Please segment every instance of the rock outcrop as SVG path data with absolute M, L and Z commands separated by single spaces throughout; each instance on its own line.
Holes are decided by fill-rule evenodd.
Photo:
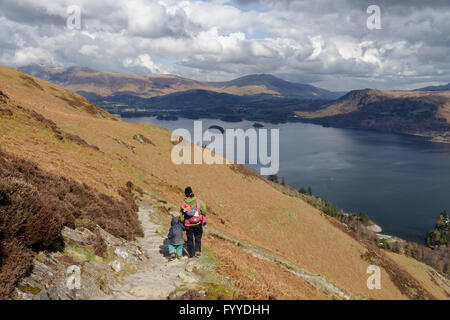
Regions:
M 39 252 L 33 261 L 33 267 L 30 275 L 22 280 L 16 289 L 18 299 L 35 300 L 99 299 L 112 293 L 112 289 L 120 284 L 123 276 L 135 272 L 140 266 L 148 261 L 148 257 L 136 243 L 115 237 L 97 226 L 97 233 L 107 246 L 103 257 L 96 255 L 94 249 L 95 243 L 98 239 L 95 233 L 85 228 L 71 229 L 66 227 L 61 231 L 63 243 L 59 251 L 51 252 Z

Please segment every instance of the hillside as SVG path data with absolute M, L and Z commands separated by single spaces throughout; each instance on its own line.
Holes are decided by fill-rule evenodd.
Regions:
M 421 135 L 431 137 L 437 141 L 448 141 L 450 137 L 450 91 L 393 91 L 367 89 L 351 91 L 343 97 L 331 103 L 325 105 L 317 111 L 309 112 L 296 112 L 297 116 L 303 120 L 330 126 L 349 128 L 370 129 L 391 132 Z
M 169 131 L 157 126 L 124 122 L 112 116 L 78 95 L 48 82 L 26 75 L 12 68 L 0 67 L 0 145 L 3 152 L 32 162 L 44 172 L 85 185 L 93 194 L 102 193 L 101 198 L 111 204 L 109 197 L 122 202 L 121 189 L 128 185 L 142 191 L 141 199 L 160 211 L 162 221 L 167 224 L 170 219 L 169 211 L 177 211 L 184 186 L 191 185 L 197 194 L 208 206 L 208 233 L 205 237 L 205 246 L 217 264 L 218 273 L 230 280 L 243 297 L 266 299 L 271 296 L 281 299 L 363 298 L 378 299 L 448 299 L 450 292 L 448 285 L 429 267 L 405 256 L 386 252 L 368 243 L 359 241 L 343 224 L 323 213 L 298 197 L 286 194 L 262 177 L 240 166 L 234 165 L 174 165 L 170 159 L 172 147 Z M 366 269 L 371 263 L 381 267 L 382 289 L 368 290 Z M 327 287 L 317 286 L 311 279 L 327 283 Z M 0 211 L 9 205 L 7 201 L 1 201 Z M 5 259 L 4 247 L 1 258 Z M 34 227 L 30 219 L 29 228 Z
M 81 91 L 98 95 L 103 97 L 115 94 L 127 94 L 140 97 L 149 97 L 158 96 L 181 91 L 197 89 L 211 90 L 215 90 L 215 88 L 205 85 L 197 81 L 173 75 L 151 75 L 147 77 L 134 75 L 109 72 L 102 72 L 86 68 L 74 66 L 66 68 L 56 68 L 37 65 L 30 65 L 20 69 L 25 73 L 43 79 L 75 92 Z
M 309 85 L 290 82 L 268 74 L 261 74 L 257 75 L 249 75 L 225 82 L 209 82 L 206 83 L 229 93 L 233 93 L 239 95 L 244 95 L 267 94 L 288 97 L 295 97 L 305 99 L 326 99 L 330 100 L 338 98 L 340 95 L 336 93 Z

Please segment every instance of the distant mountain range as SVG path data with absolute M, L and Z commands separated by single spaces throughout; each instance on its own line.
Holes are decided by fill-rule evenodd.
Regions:
M 146 98 L 165 95 L 177 92 L 192 90 L 204 90 L 241 96 L 265 94 L 281 97 L 294 97 L 304 99 L 323 99 L 332 100 L 338 98 L 340 94 L 309 85 L 290 82 L 280 79 L 272 75 L 261 74 L 257 75 L 250 75 L 226 82 L 213 82 L 205 83 L 173 75 L 159 75 L 141 76 L 109 72 L 102 72 L 86 68 L 74 66 L 66 68 L 57 68 L 38 65 L 32 65 L 19 68 L 22 72 L 51 82 L 76 92 L 94 93 L 99 96 L 124 95 L 131 95 Z
M 430 86 L 422 88 L 416 89 L 413 91 L 441 91 L 450 90 L 450 83 L 447 83 L 449 84 L 438 86 Z
M 229 121 L 239 121 L 244 119 L 273 122 L 274 123 L 283 122 L 293 117 L 293 110 L 314 110 L 329 101 L 338 98 L 341 94 L 318 88 L 310 85 L 295 83 L 283 80 L 272 75 L 263 74 L 246 76 L 230 81 L 205 83 L 172 75 L 152 75 L 147 77 L 134 75 L 98 71 L 81 67 L 56 68 L 37 65 L 30 65 L 19 69 L 23 72 L 53 83 L 78 93 L 110 112 L 124 116 L 157 116 L 169 119 L 174 119 L 178 116 L 197 118 L 201 117 L 218 118 Z
M 159 96 L 181 91 L 197 89 L 212 90 L 216 90 L 215 88 L 194 80 L 184 78 L 173 75 L 152 75 L 147 77 L 134 75 L 109 72 L 102 72 L 82 67 L 74 66 L 66 68 L 56 68 L 38 65 L 30 65 L 19 69 L 23 72 L 41 79 L 54 83 L 72 91 L 93 93 L 103 97 L 120 94 L 124 94 L 142 97 L 148 97 Z

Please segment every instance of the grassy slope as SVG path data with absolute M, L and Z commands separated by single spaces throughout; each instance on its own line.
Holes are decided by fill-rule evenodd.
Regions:
M 145 190 L 155 190 L 171 203 L 178 204 L 182 198 L 182 188 L 190 184 L 199 196 L 207 203 L 214 213 L 209 215 L 209 224 L 232 235 L 276 253 L 302 267 L 325 276 L 333 283 L 349 293 L 377 299 L 400 299 L 407 298 L 386 271 L 382 268 L 382 290 L 369 291 L 366 286 L 366 269 L 369 263 L 362 256 L 368 252 L 365 245 L 357 241 L 314 208 L 299 199 L 282 194 L 261 178 L 249 176 L 233 170 L 229 166 L 221 165 L 210 166 L 198 165 L 174 166 L 170 159 L 171 147 L 169 131 L 156 126 L 123 122 L 116 119 L 91 105 L 83 98 L 42 80 L 25 78 L 18 70 L 0 66 L 0 88 L 11 100 L 8 107 L 14 109 L 16 104 L 36 111 L 55 122 L 62 130 L 79 136 L 90 144 L 100 147 L 101 152 L 85 147 L 60 141 L 50 132 L 32 121 L 20 116 L 2 117 L 0 121 L 0 142 L 3 149 L 25 158 L 38 162 L 43 169 L 57 174 L 71 177 L 115 196 L 118 188 L 130 180 Z M 419 270 L 409 268 L 410 258 L 403 257 L 395 262 L 397 267 L 405 271 L 409 278 L 416 279 L 421 287 L 435 289 L 428 294 L 437 298 L 448 298 L 444 291 L 438 288 L 426 273 L 427 267 Z M 311 298 L 321 297 L 319 293 L 312 294 L 308 286 L 285 280 L 284 285 L 300 291 L 300 295 Z M 220 260 L 225 260 L 233 251 L 225 246 L 210 247 Z M 154 145 L 142 145 L 132 137 L 138 133 L 151 140 Z M 115 138 L 135 147 L 134 152 L 118 143 Z M 243 268 L 248 262 L 233 261 Z

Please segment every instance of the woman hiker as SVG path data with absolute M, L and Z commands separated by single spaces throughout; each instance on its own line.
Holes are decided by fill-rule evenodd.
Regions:
M 181 210 L 181 214 L 179 218 L 180 223 L 184 224 L 186 230 L 187 240 L 187 250 L 190 257 L 197 257 L 201 255 L 201 242 L 203 230 L 203 225 L 206 225 L 206 220 L 205 216 L 207 212 L 206 205 L 194 195 L 191 187 L 186 187 L 185 192 L 185 197 L 182 206 Z

